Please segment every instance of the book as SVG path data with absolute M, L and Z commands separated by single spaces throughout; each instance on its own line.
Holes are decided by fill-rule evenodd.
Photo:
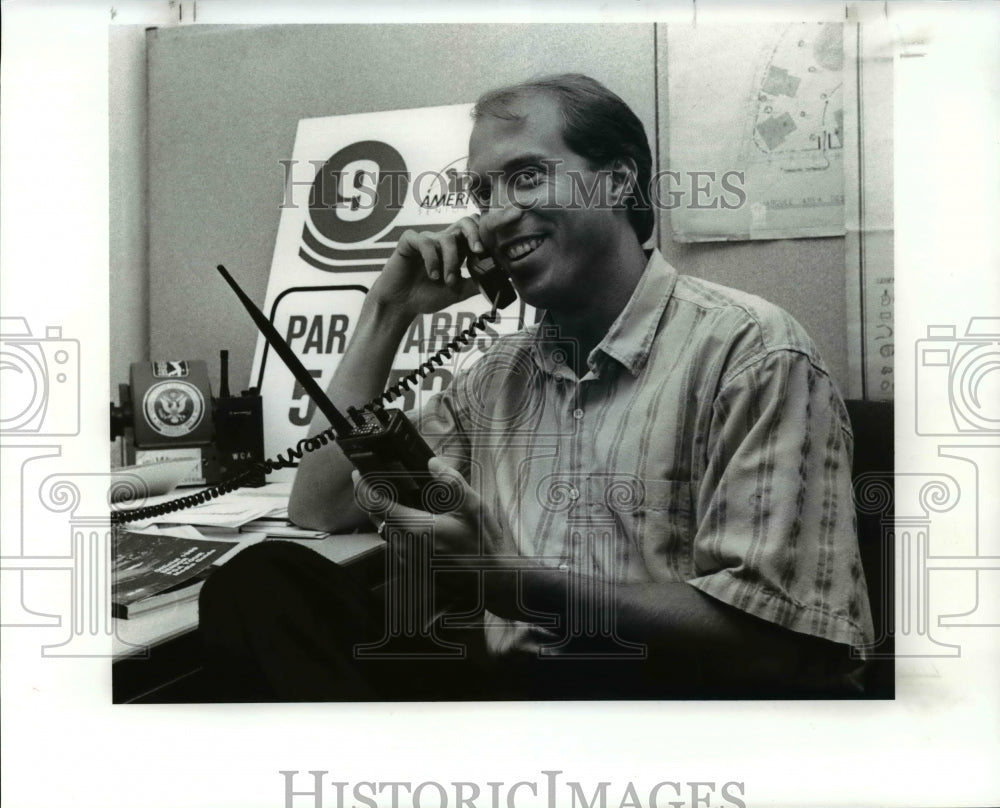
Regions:
M 112 540 L 112 617 L 128 619 L 168 605 L 196 598 L 204 582 L 218 561 L 232 551 L 236 545 L 231 541 L 164 534 L 141 533 L 124 530 L 118 533 Z
M 112 617 L 126 620 L 171 606 L 180 605 L 197 599 L 208 571 L 199 575 L 197 579 L 188 581 L 174 588 L 132 603 L 120 604 L 113 601 L 112 608 Z

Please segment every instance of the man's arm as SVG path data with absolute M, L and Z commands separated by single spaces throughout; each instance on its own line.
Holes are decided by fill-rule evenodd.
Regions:
M 437 311 L 475 294 L 478 288 L 470 279 L 461 277 L 461 265 L 470 252 L 482 252 L 475 218 L 467 216 L 441 233 L 404 233 L 381 274 L 366 296 L 354 334 L 328 388 L 328 396 L 338 408 L 360 407 L 383 392 L 398 347 L 413 319 L 421 314 Z M 336 445 L 330 444 L 316 451 L 305 454 L 297 470 L 289 502 L 289 519 L 305 527 L 334 531 L 350 530 L 366 523 L 366 516 L 355 504 L 351 477 L 352 465 Z M 310 436 L 329 428 L 328 420 L 318 410 L 310 428 Z
M 499 616 L 523 620 L 523 609 L 557 615 L 564 626 L 569 614 L 613 614 L 616 636 L 623 641 L 642 644 L 647 649 L 651 663 L 667 663 L 675 685 L 761 688 L 822 686 L 843 673 L 850 665 L 847 647 L 816 637 L 794 632 L 739 610 L 705 594 L 685 582 L 617 584 L 609 590 L 607 582 L 579 578 L 571 588 L 568 572 L 526 564 L 520 571 L 493 572 L 486 577 L 487 608 Z
M 501 618 L 532 621 L 528 613 L 557 615 L 561 626 L 571 626 L 572 615 L 612 614 L 619 639 L 645 645 L 653 664 L 663 663 L 675 685 L 757 688 L 780 688 L 822 686 L 839 677 L 850 665 L 847 646 L 787 629 L 718 601 L 685 582 L 647 582 L 610 585 L 608 581 L 600 581 L 542 565 L 521 555 L 479 496 L 458 473 L 435 458 L 429 468 L 442 481 L 459 488 L 457 511 L 430 516 L 396 504 L 390 517 L 405 524 L 406 518 L 434 519 L 435 556 L 450 559 L 456 569 L 481 573 L 485 608 Z

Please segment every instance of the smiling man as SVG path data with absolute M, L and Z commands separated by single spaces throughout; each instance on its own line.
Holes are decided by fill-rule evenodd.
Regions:
M 655 220 L 648 199 L 652 160 L 642 124 L 620 98 L 590 77 L 565 74 L 491 92 L 476 104 L 469 162 L 481 211 L 438 233 L 406 233 L 367 296 L 358 327 L 328 392 L 338 406 L 372 399 L 383 389 L 396 349 L 414 318 L 463 300 L 478 289 L 460 270 L 469 255 L 492 256 L 526 302 L 545 312 L 539 323 L 505 339 L 414 416 L 436 455 L 430 471 L 455 493 L 455 510 L 434 515 L 396 505 L 365 513 L 354 498 L 358 476 L 335 446 L 307 455 L 298 471 L 288 512 L 300 524 L 337 531 L 390 522 L 392 536 L 429 529 L 435 544 L 430 559 L 395 547 L 439 606 L 454 594 L 447 576 L 474 582 L 454 607 L 475 614 L 486 652 L 484 658 L 443 659 L 429 633 L 407 637 L 381 659 L 358 658 L 356 643 L 375 643 L 387 632 L 385 604 L 355 589 L 334 565 L 298 547 L 271 543 L 244 552 L 214 575 L 202 593 L 202 627 L 216 669 L 247 684 L 249 696 L 283 698 L 617 698 L 850 693 L 858 654 L 872 639 L 871 619 L 855 532 L 850 473 L 852 438 L 843 404 L 811 340 L 788 314 L 758 298 L 678 274 L 656 250 L 644 250 Z

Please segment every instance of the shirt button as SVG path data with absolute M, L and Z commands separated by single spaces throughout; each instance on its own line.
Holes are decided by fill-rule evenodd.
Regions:
M 576 408 L 573 413 L 573 417 L 577 420 L 581 420 L 584 416 L 584 412 L 581 408 Z

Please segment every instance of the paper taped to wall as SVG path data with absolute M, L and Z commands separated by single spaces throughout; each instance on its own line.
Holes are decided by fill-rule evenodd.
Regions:
M 670 208 L 673 237 L 679 241 L 772 239 L 844 235 L 843 118 L 843 26 L 839 23 L 810 23 L 740 26 L 737 36 L 733 26 L 667 27 L 669 169 L 657 179 L 658 202 Z

